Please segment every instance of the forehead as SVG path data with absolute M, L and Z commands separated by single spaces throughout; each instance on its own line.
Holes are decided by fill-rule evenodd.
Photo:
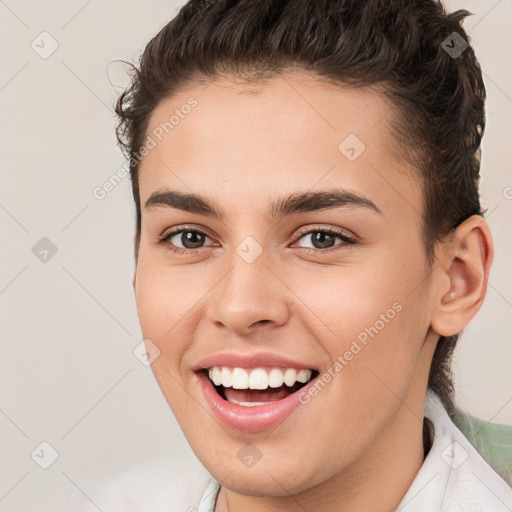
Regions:
M 165 187 L 212 196 L 213 190 L 223 203 L 230 204 L 238 211 L 245 206 L 248 198 L 261 200 L 256 204 L 266 205 L 268 196 L 340 186 L 374 196 L 383 208 L 387 205 L 419 210 L 421 201 L 420 187 L 410 166 L 396 154 L 401 149 L 394 138 L 390 123 L 394 120 L 393 106 L 374 88 L 354 88 L 332 84 L 302 73 L 286 73 L 255 83 L 238 83 L 228 78 L 219 79 L 206 85 L 190 86 L 162 101 L 149 118 L 146 134 L 156 144 L 142 160 L 139 173 L 141 202 L 145 201 L 154 190 Z

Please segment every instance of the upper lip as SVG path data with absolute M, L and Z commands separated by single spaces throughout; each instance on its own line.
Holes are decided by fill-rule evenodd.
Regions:
M 193 369 L 195 371 L 203 370 L 215 366 L 225 366 L 247 368 L 276 367 L 298 369 L 315 369 L 311 364 L 302 362 L 288 358 L 278 354 L 260 352 L 255 353 L 225 352 L 211 355 L 201 360 Z

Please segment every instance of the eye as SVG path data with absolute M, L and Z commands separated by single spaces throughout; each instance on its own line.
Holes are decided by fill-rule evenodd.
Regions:
M 336 247 L 347 245 L 347 244 L 352 245 L 357 243 L 356 239 L 349 235 L 344 231 L 331 228 L 318 228 L 312 229 L 300 235 L 299 240 L 309 238 L 313 247 L 307 247 L 301 246 L 309 252 L 328 252 L 331 250 L 336 250 Z M 343 243 L 335 244 L 335 243 L 337 238 Z
M 199 252 L 199 249 L 204 248 L 206 239 L 211 239 L 206 233 L 201 230 L 194 228 L 181 227 L 167 233 L 157 240 L 156 244 L 165 246 L 167 249 L 177 254 L 182 254 L 193 255 Z M 353 237 L 349 235 L 345 231 L 332 228 L 315 228 L 305 232 L 299 233 L 299 240 L 310 238 L 313 247 L 298 246 L 303 248 L 306 252 L 321 253 L 329 252 L 336 249 L 341 246 L 357 244 L 357 240 Z M 341 240 L 341 243 L 336 244 L 336 239 Z
M 166 234 L 157 241 L 157 244 L 165 245 L 170 251 L 180 254 L 194 254 L 198 252 L 198 249 L 204 247 L 204 243 L 207 238 L 211 240 L 209 236 L 201 230 L 182 227 Z

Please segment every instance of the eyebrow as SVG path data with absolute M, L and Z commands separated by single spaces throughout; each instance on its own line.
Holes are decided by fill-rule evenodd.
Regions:
M 268 209 L 267 216 L 271 219 L 289 216 L 294 214 L 311 212 L 337 208 L 355 207 L 368 209 L 382 215 L 382 211 L 368 198 L 362 195 L 345 189 L 336 188 L 324 191 L 294 193 L 271 202 Z M 222 219 L 226 217 L 225 212 L 214 200 L 191 193 L 183 193 L 167 189 L 158 189 L 152 193 L 144 205 L 147 210 L 157 207 L 168 207 L 215 218 Z

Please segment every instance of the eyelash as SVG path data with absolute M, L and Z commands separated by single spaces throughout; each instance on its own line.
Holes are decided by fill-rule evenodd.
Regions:
M 325 249 L 320 249 L 301 247 L 302 250 L 309 254 L 329 253 L 347 245 L 353 245 L 357 244 L 357 240 L 355 238 L 348 236 L 345 232 L 331 228 L 314 228 L 297 234 L 297 240 L 298 240 L 307 235 L 318 232 L 336 236 L 340 238 L 344 243 Z M 164 235 L 156 241 L 157 245 L 165 245 L 167 249 L 176 254 L 181 255 L 187 254 L 190 255 L 194 255 L 204 248 L 196 249 L 185 249 L 179 248 L 169 243 L 169 240 L 176 235 L 185 232 L 189 232 L 198 233 L 211 238 L 206 232 L 196 228 L 188 228 L 185 226 L 174 230 Z

